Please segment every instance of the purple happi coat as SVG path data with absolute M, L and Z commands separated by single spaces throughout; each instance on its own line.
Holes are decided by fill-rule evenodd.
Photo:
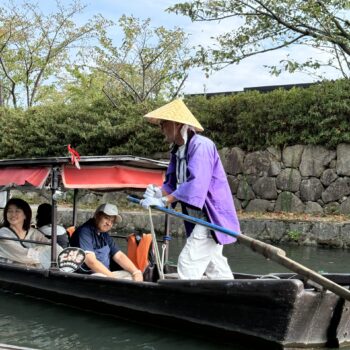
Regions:
M 187 161 L 187 181 L 183 183 L 176 188 L 177 181 L 176 176 L 176 155 L 172 154 L 169 166 L 167 170 L 166 179 L 162 187 L 168 194 L 171 194 L 180 201 L 189 205 L 205 210 L 211 223 L 218 225 L 235 232 L 240 233 L 240 228 L 231 192 L 224 169 L 215 145 L 211 140 L 203 136 L 195 134 L 189 141 L 186 157 Z M 221 244 L 227 244 L 237 241 L 234 237 L 215 231 L 216 240 Z M 185 221 L 187 235 L 189 236 L 193 230 L 194 224 Z

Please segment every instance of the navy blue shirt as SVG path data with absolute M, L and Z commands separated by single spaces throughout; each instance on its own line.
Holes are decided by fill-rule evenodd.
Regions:
M 99 232 L 94 223 L 94 219 L 90 219 L 75 231 L 71 238 L 71 246 L 75 247 L 79 247 L 86 252 L 91 252 L 95 253 L 97 259 L 102 263 L 109 269 L 109 262 L 110 258 L 114 256 L 120 249 L 110 235 L 106 232 Z

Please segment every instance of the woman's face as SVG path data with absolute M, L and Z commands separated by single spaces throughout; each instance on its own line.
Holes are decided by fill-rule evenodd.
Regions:
M 9 222 L 10 226 L 19 226 L 23 228 L 24 222 L 26 218 L 26 217 L 23 210 L 19 208 L 16 205 L 10 204 L 7 211 L 7 221 Z
M 114 216 L 110 216 L 103 213 L 99 213 L 96 218 L 96 226 L 99 232 L 106 232 L 110 231 L 114 224 L 116 220 L 116 217 Z

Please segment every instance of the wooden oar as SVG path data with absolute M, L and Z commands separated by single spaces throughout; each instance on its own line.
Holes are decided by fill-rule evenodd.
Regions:
M 193 223 L 198 224 L 234 237 L 242 244 L 248 247 L 254 251 L 276 262 L 292 271 L 297 273 L 331 291 L 337 295 L 349 301 L 350 301 L 350 291 L 314 271 L 287 257 L 285 251 L 272 245 L 263 242 L 249 237 L 240 233 L 234 232 L 218 225 L 213 224 L 176 211 L 171 209 L 157 206 L 152 206 L 152 208 L 157 210 Z M 140 200 L 131 196 L 127 196 L 128 200 L 134 203 L 140 204 Z

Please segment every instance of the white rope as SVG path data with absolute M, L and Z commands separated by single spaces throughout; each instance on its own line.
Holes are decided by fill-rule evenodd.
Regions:
M 166 248 L 166 244 L 163 243 L 162 246 L 162 256 L 161 258 L 162 268 L 164 272 L 165 257 L 165 253 L 167 246 Z
M 158 245 L 154 229 L 153 221 L 152 216 L 152 211 L 150 206 L 149 209 L 149 215 L 151 231 L 153 243 L 154 248 L 155 256 L 157 267 L 159 274 L 160 279 L 164 279 L 163 266 L 162 261 L 161 263 L 160 255 L 158 247 Z

